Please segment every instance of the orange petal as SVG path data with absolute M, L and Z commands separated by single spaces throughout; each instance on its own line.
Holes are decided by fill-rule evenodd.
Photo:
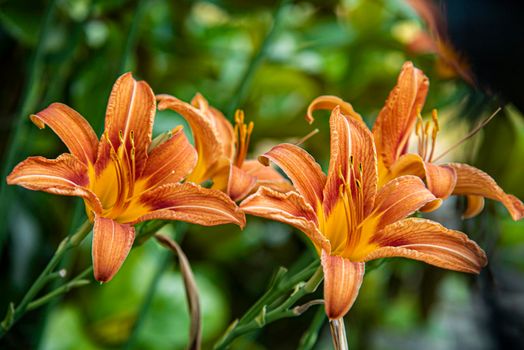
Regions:
M 101 212 L 102 208 L 100 202 L 94 193 L 88 189 L 89 183 L 88 171 L 87 166 L 75 157 L 69 154 L 62 154 L 56 159 L 48 159 L 41 157 L 30 157 L 16 166 L 7 178 L 7 183 L 11 185 L 18 185 L 31 190 L 42 191 L 54 194 L 70 196 L 78 196 L 84 198 L 96 212 Z
M 42 129 L 47 125 L 56 133 L 68 148 L 70 152 L 86 165 L 90 163 L 94 164 L 97 154 L 98 140 L 97 136 L 88 122 L 77 112 L 71 108 L 63 104 L 57 103 L 53 103 L 49 107 L 30 117 L 32 122 L 39 128 Z
M 453 194 L 466 195 L 473 195 L 480 196 L 500 201 L 508 210 L 515 221 L 520 220 L 524 215 L 524 205 L 519 199 L 512 195 L 506 194 L 488 174 L 474 167 L 465 164 L 455 163 L 447 164 L 456 171 L 457 177 L 457 182 Z
M 397 160 L 388 168 L 383 167 L 379 167 L 379 187 L 381 187 L 386 183 L 398 177 L 405 175 L 412 175 L 417 176 L 423 179 L 425 178 L 425 173 L 424 160 L 417 154 L 412 153 L 408 153 L 403 155 Z
M 387 257 L 404 257 L 425 262 L 442 268 L 471 273 L 478 273 L 487 263 L 486 255 L 476 243 L 468 239 L 466 235 L 458 231 L 450 230 L 439 224 L 429 220 L 417 218 L 408 218 L 387 226 L 373 237 L 372 242 L 380 247 L 366 256 L 364 261 Z
M 274 147 L 258 159 L 267 165 L 267 159 L 272 161 L 283 170 L 290 179 L 297 190 L 313 208 L 316 208 L 317 204 L 322 202 L 323 197 L 322 192 L 326 181 L 326 177 L 320 166 L 311 155 L 301 148 L 292 144 L 281 144 Z
M 216 190 L 208 189 L 199 186 L 192 183 L 166 184 L 142 195 L 140 202 L 146 207 L 150 208 L 151 212 L 139 218 L 135 223 L 153 219 L 176 220 L 184 221 L 201 225 L 208 226 L 233 223 L 243 227 L 245 223 L 245 217 L 243 213 L 231 199 L 224 193 Z
M 286 192 L 294 190 L 294 188 L 290 182 L 274 168 L 270 166 L 265 166 L 256 160 L 245 160 L 242 165 L 242 170 L 256 178 L 256 185 L 253 190 L 254 192 L 259 186 L 264 186 L 280 192 Z
M 351 182 L 348 178 L 350 167 L 350 158 L 352 151 L 351 133 L 349 124 L 345 117 L 341 115 L 339 107 L 335 107 L 332 112 L 329 120 L 330 128 L 330 159 L 326 184 L 323 192 L 323 196 L 318 198 L 323 198 L 323 204 L 325 213 L 329 215 L 339 199 L 339 191 L 346 181 Z
M 441 166 L 424 161 L 418 154 L 407 153 L 401 156 L 389 169 L 386 174 L 381 176 L 380 181 L 381 185 L 395 178 L 405 175 L 413 175 L 425 179 L 427 187 L 437 198 L 446 199 L 451 194 L 456 183 L 456 175 L 453 169 L 445 165 Z M 436 200 L 424 206 L 421 210 L 426 212 L 435 210 L 440 207 L 442 200 Z
M 198 92 L 190 103 L 207 115 L 209 119 L 215 123 L 215 128 L 222 147 L 222 154 L 229 159 L 233 158 L 235 151 L 235 137 L 234 130 L 232 125 L 219 110 L 209 105 L 207 100 Z
M 96 280 L 100 282 L 107 282 L 111 280 L 118 271 L 126 258 L 133 244 L 135 236 L 135 230 L 133 226 L 128 224 L 121 224 L 109 219 L 98 216 L 95 216 L 93 235 L 92 254 L 94 274 Z
M 476 216 L 477 215 L 483 210 L 485 202 L 484 197 L 480 196 L 472 195 L 466 195 L 467 205 L 467 207 L 462 216 L 465 219 L 471 218 Z
M 240 208 L 246 213 L 252 215 L 286 223 L 304 232 L 318 249 L 326 249 L 330 252 L 329 243 L 318 229 L 316 215 L 312 207 L 305 201 L 304 197 L 296 192 L 281 193 L 265 187 L 260 187 L 255 194 L 248 197 L 240 204 Z
M 429 86 L 429 80 L 419 69 L 415 68 L 411 62 L 406 62 L 403 66 L 396 85 L 389 95 L 385 105 L 379 114 L 373 128 L 373 132 L 379 155 L 386 168 L 388 168 L 405 152 L 409 138 L 415 124 L 418 113 L 422 110 Z
M 331 256 L 323 250 L 321 258 L 324 274 L 324 292 L 325 308 L 327 316 L 332 320 L 342 318 L 350 309 L 354 303 L 358 295 L 359 290 L 363 280 L 365 269 L 365 264 L 361 262 L 353 262 L 347 259 L 337 256 Z
M 233 165 L 232 165 L 230 169 L 230 176 L 227 191 L 227 193 L 233 201 L 238 201 L 246 197 L 252 190 L 255 187 L 257 179 L 243 170 Z
M 147 152 L 151 141 L 153 120 L 155 113 L 155 100 L 153 92 L 147 83 L 143 81 L 137 81 L 133 78 L 131 73 L 127 73 L 118 78 L 113 87 L 108 103 L 105 120 L 105 132 L 115 150 L 122 144 L 126 145 L 126 149 L 129 155 L 134 144 L 135 162 L 135 171 L 138 177 L 144 168 L 147 157 Z
M 207 101 L 202 98 L 198 98 L 194 101 L 197 107 L 182 101 L 170 95 L 157 95 L 158 105 L 159 110 L 170 109 L 180 114 L 188 123 L 192 131 L 195 147 L 198 153 L 198 161 L 196 166 L 192 173 L 187 180 L 197 183 L 201 183 L 211 178 L 211 170 L 219 159 L 224 156 L 224 146 L 222 143 L 221 138 L 218 132 L 217 122 L 212 113 L 206 113 L 208 109 Z
M 389 224 L 393 223 L 410 215 L 428 203 L 437 199 L 426 187 L 422 180 L 417 176 L 406 175 L 395 179 L 389 182 L 378 191 L 375 203 L 374 215 L 379 215 L 378 229 L 379 229 Z
M 330 118 L 330 160 L 327 183 L 324 192 L 324 209 L 327 214 L 332 210 L 339 198 L 339 190 L 341 185 L 345 182 L 352 184 L 357 179 L 361 177 L 360 181 L 363 188 L 363 193 L 364 199 L 362 204 L 364 209 L 364 215 L 369 214 L 372 210 L 377 188 L 377 163 L 376 152 L 372 134 L 362 122 L 355 120 L 344 118 L 340 113 L 338 108 L 335 107 Z M 362 169 L 362 176 L 360 176 L 360 169 Z M 353 163 L 353 168 L 351 169 L 351 163 Z M 351 170 L 353 175 L 349 176 Z
M 157 186 L 167 183 L 176 183 L 189 174 L 196 164 L 197 160 L 197 155 L 196 151 L 190 143 L 184 133 L 181 127 L 173 130 L 169 139 L 151 150 L 146 165 L 141 178 L 147 181 L 146 188 Z
M 328 95 L 316 97 L 309 105 L 307 111 L 306 119 L 310 125 L 314 121 L 313 112 L 319 110 L 327 110 L 332 111 L 335 107 L 339 106 L 341 113 L 347 117 L 350 117 L 361 121 L 362 119 L 360 115 L 356 112 L 354 110 L 351 104 L 347 102 L 336 96 Z
M 425 179 L 427 187 L 438 199 L 426 204 L 423 208 L 419 209 L 423 212 L 430 212 L 439 208 L 442 204 L 442 200 L 448 198 L 452 193 L 455 186 L 457 177 L 454 169 L 446 165 L 440 166 L 428 162 L 424 162 Z
M 351 135 L 351 150 L 354 160 L 354 169 L 355 173 L 359 173 L 359 166 L 362 165 L 362 181 L 364 201 L 364 215 L 368 215 L 372 210 L 377 192 L 378 171 L 377 166 L 377 155 L 373 135 L 364 123 L 354 120 L 349 120 Z

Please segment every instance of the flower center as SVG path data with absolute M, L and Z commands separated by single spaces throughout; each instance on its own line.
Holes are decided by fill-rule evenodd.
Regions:
M 235 141 L 235 150 L 234 163 L 237 167 L 241 167 L 246 157 L 250 140 L 250 137 L 253 130 L 254 124 L 251 120 L 249 124 L 245 124 L 244 119 L 244 112 L 241 110 L 237 110 L 235 114 L 235 121 L 236 123 L 234 127 Z
M 432 114 L 432 120 L 424 123 L 420 114 L 420 112 L 418 116 L 415 131 L 418 138 L 418 153 L 424 161 L 431 162 L 433 159 L 436 144 L 436 140 L 439 129 L 438 114 L 436 109 L 433 109 Z

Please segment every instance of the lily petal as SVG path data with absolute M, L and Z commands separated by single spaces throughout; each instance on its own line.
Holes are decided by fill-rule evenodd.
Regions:
M 97 155 L 98 139 L 96 134 L 88 122 L 77 112 L 71 108 L 61 103 L 52 103 L 49 107 L 30 117 L 31 121 L 39 128 L 42 129 L 47 125 L 56 133 L 68 148 L 70 153 L 85 164 L 94 164 Z
M 354 303 L 358 295 L 359 290 L 363 280 L 365 269 L 365 264 L 361 262 L 353 262 L 347 259 L 337 256 L 332 256 L 322 250 L 321 260 L 324 273 L 324 292 L 325 308 L 327 316 L 332 320 L 342 318 L 350 309 Z
M 453 194 L 464 195 L 473 195 L 480 196 L 500 201 L 507 209 L 515 221 L 520 220 L 524 215 L 524 205 L 519 199 L 512 195 L 506 194 L 488 174 L 476 168 L 465 164 L 455 163 L 451 163 L 447 165 L 454 169 L 457 175 L 457 181 L 454 189 Z M 478 210 L 479 203 L 475 204 Z
M 425 176 L 427 187 L 437 198 L 444 199 L 448 198 L 452 193 L 457 181 L 457 176 L 454 169 L 445 165 L 437 165 L 430 163 L 424 162 Z M 436 206 L 434 201 L 420 210 L 425 211 L 431 211 L 435 210 L 440 206 Z
M 466 195 L 467 205 L 467 207 L 462 216 L 464 220 L 465 219 L 471 218 L 476 216 L 477 215 L 483 210 L 485 202 L 484 197 L 480 196 L 472 195 Z
M 274 168 L 270 166 L 265 166 L 256 160 L 245 160 L 242 165 L 242 170 L 256 178 L 257 182 L 254 190 L 258 189 L 258 187 L 263 186 L 267 187 L 280 192 L 286 192 L 294 190 L 294 188 L 288 180 Z
M 385 105 L 379 114 L 373 128 L 373 132 L 381 162 L 388 168 L 405 152 L 409 138 L 415 124 L 418 113 L 422 110 L 426 97 L 429 86 L 429 80 L 419 69 L 415 68 L 411 62 L 406 62 L 403 66 L 396 85 L 389 95 Z
M 138 177 L 145 166 L 148 148 L 151 143 L 153 121 L 155 113 L 155 98 L 153 92 L 149 86 L 145 81 L 137 81 L 133 78 L 131 73 L 127 73 L 118 78 L 113 87 L 107 106 L 105 121 L 105 132 L 115 151 L 121 144 L 125 145 L 126 150 L 130 155 L 134 147 L 135 168 L 136 174 Z M 102 140 L 101 144 L 105 144 L 108 140 Z M 99 151 L 100 156 L 100 152 L 107 153 L 107 150 Z
M 233 201 L 238 201 L 246 197 L 252 190 L 256 184 L 256 178 L 243 170 L 233 165 L 232 165 L 230 169 L 230 179 L 228 184 L 227 193 Z
M 56 159 L 47 159 L 43 157 L 30 157 L 17 165 L 7 177 L 7 183 L 11 185 L 18 185 L 31 190 L 42 191 L 54 194 L 81 197 L 87 201 L 95 212 L 101 212 L 102 208 L 101 203 L 93 192 L 88 189 L 89 182 L 87 166 L 71 154 L 62 154 Z
M 378 191 L 375 203 L 374 215 L 378 215 L 379 219 L 377 228 L 379 229 L 389 224 L 393 223 L 410 215 L 425 205 L 437 199 L 426 187 L 422 180 L 417 176 L 406 175 L 395 179 L 389 182 Z
M 359 166 L 362 166 L 362 181 L 364 201 L 364 214 L 368 215 L 372 210 L 377 192 L 378 171 L 377 164 L 377 155 L 373 135 L 365 124 L 356 120 L 347 120 L 350 126 L 351 136 L 351 151 L 354 158 L 355 165 L 354 171 L 359 173 Z
M 286 173 L 299 193 L 305 198 L 306 202 L 310 204 L 312 208 L 316 208 L 317 204 L 322 202 L 323 195 L 322 192 L 326 181 L 326 177 L 320 166 L 311 155 L 301 148 L 295 145 L 286 143 L 275 146 L 258 159 L 264 164 L 269 166 L 268 159 L 272 161 Z
M 147 181 L 146 188 L 157 186 L 168 183 L 174 183 L 179 181 L 190 173 L 195 166 L 197 161 L 197 155 L 196 151 L 190 143 L 183 131 L 182 126 L 173 130 L 169 139 L 153 149 L 150 153 L 144 170 L 142 175 L 142 179 Z
M 245 199 L 239 206 L 245 213 L 285 223 L 290 225 L 305 233 L 311 240 L 317 249 L 324 249 L 330 251 L 329 243 L 323 235 L 318 231 L 316 214 L 310 204 L 306 202 L 303 196 L 296 192 L 281 193 L 265 187 L 260 187 L 257 192 Z
M 197 183 L 201 183 L 211 178 L 210 170 L 223 155 L 223 148 L 215 121 L 200 109 L 194 106 L 169 95 L 156 95 L 159 110 L 169 109 L 178 113 L 187 121 L 191 128 L 196 149 L 198 153 L 198 161 L 196 167 L 188 178 L 188 180 Z M 202 108 L 208 104 L 204 102 L 198 98 L 198 106 Z
M 133 223 L 141 222 L 154 219 L 177 220 L 208 226 L 232 223 L 243 227 L 245 224 L 245 217 L 243 213 L 229 197 L 225 193 L 211 189 L 207 189 L 192 183 L 174 184 L 167 184 L 145 193 L 141 196 L 140 201 L 145 207 L 150 208 L 150 212 L 141 217 Z
M 314 121 L 313 112 L 319 110 L 327 110 L 332 111 L 335 107 L 339 106 L 342 114 L 348 117 L 353 118 L 357 120 L 362 121 L 362 117 L 354 110 L 351 104 L 336 96 L 328 95 L 324 95 L 316 98 L 309 104 L 307 111 L 306 119 L 309 124 L 312 124 Z
M 350 168 L 350 157 L 352 153 L 352 146 L 350 126 L 347 120 L 340 112 L 340 108 L 338 106 L 333 109 L 329 120 L 330 128 L 330 159 L 326 183 L 322 196 L 324 209 L 326 216 L 329 215 L 339 199 L 339 189 L 346 181 L 350 182 L 349 176 Z
M 208 118 L 214 122 L 218 138 L 222 146 L 222 154 L 229 159 L 233 158 L 235 151 L 235 136 L 233 127 L 221 111 L 209 105 L 208 101 L 199 93 L 197 93 L 190 103 L 208 116 Z
M 446 165 L 438 165 L 426 162 L 417 154 L 408 153 L 403 155 L 388 169 L 386 174 L 380 177 L 379 181 L 382 185 L 395 178 L 405 175 L 413 175 L 425 180 L 427 187 L 437 198 L 446 199 L 451 195 L 456 183 L 456 174 L 454 169 Z M 435 200 L 422 208 L 421 211 L 432 211 L 438 209 L 442 201 Z
M 429 220 L 417 218 L 408 218 L 387 226 L 373 237 L 372 243 L 376 244 L 380 247 L 364 257 L 364 261 L 387 257 L 403 257 L 422 261 L 442 268 L 471 273 L 478 273 L 487 263 L 487 259 L 483 250 L 463 233 L 448 229 L 437 223 Z
M 111 219 L 95 216 L 93 235 L 92 254 L 94 274 L 96 280 L 100 282 L 107 282 L 111 280 L 118 271 L 126 258 L 133 244 L 135 236 L 135 230 L 133 226 L 128 224 L 121 224 Z

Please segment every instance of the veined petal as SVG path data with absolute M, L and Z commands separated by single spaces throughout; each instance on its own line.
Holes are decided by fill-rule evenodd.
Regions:
M 142 175 L 142 179 L 147 182 L 144 188 L 149 188 L 168 183 L 174 183 L 179 181 L 190 173 L 195 166 L 197 161 L 197 152 L 189 142 L 183 131 L 182 126 L 173 130 L 169 139 L 151 150 L 144 170 Z
M 245 160 L 242 165 L 242 170 L 243 170 L 250 175 L 256 177 L 256 184 L 253 191 L 257 190 L 259 186 L 264 186 L 280 192 L 286 192 L 294 190 L 294 188 L 290 182 L 275 169 L 270 166 L 265 166 L 256 160 Z
M 442 268 L 471 273 L 478 273 L 487 263 L 486 255 L 476 243 L 468 239 L 466 235 L 458 231 L 450 230 L 439 224 L 429 220 L 417 218 L 408 218 L 387 226 L 373 237 L 372 242 L 380 247 L 364 257 L 364 261 L 387 257 L 404 257 L 425 262 Z
M 56 159 L 47 159 L 43 157 L 30 157 L 16 166 L 7 178 L 7 183 L 11 185 L 18 185 L 31 190 L 42 191 L 54 194 L 70 196 L 78 196 L 84 198 L 90 205 L 95 212 L 101 212 L 102 208 L 100 202 L 94 193 L 87 188 L 89 184 L 88 171 L 88 167 L 74 156 L 70 154 L 62 154 Z
M 401 156 L 380 178 L 379 182 L 381 186 L 391 180 L 404 175 L 413 175 L 425 180 L 427 187 L 437 198 L 444 199 L 448 198 L 451 194 L 456 183 L 456 175 L 454 169 L 445 165 L 442 166 L 426 162 L 417 154 L 408 153 Z M 438 209 L 442 201 L 435 200 L 422 208 L 421 211 L 432 211 Z
M 373 133 L 381 161 L 387 169 L 405 152 L 409 138 L 415 124 L 418 113 L 422 110 L 429 86 L 429 80 L 419 69 L 415 68 L 411 62 L 406 62 L 403 66 L 396 85 L 389 95 L 385 105 L 379 114 L 373 128 Z
M 188 180 L 197 183 L 201 183 L 211 178 L 210 170 L 223 155 L 223 146 L 214 120 L 200 109 L 194 106 L 169 95 L 156 95 L 159 110 L 170 109 L 180 114 L 188 123 L 192 131 L 195 147 L 198 153 L 198 161 L 196 166 L 188 178 Z M 198 106 L 203 108 L 204 104 L 202 100 L 198 100 L 199 102 Z
M 209 105 L 208 101 L 198 92 L 190 103 L 204 113 L 208 118 L 214 122 L 217 136 L 222 147 L 222 154 L 229 159 L 233 158 L 235 151 L 235 138 L 233 126 L 231 124 L 219 110 Z
M 257 179 L 243 170 L 233 165 L 232 165 L 230 169 L 230 175 L 227 190 L 228 194 L 233 201 L 237 201 L 242 199 L 246 197 L 252 190 L 255 187 Z
M 268 165 L 267 159 L 272 161 L 283 170 L 290 179 L 297 190 L 311 206 L 312 208 L 316 208 L 317 204 L 322 202 L 323 197 L 322 192 L 326 181 L 326 177 L 320 166 L 311 155 L 301 148 L 295 145 L 286 143 L 275 146 L 258 159 Z
M 133 78 L 131 73 L 127 73 L 118 78 L 113 87 L 107 106 L 105 121 L 105 132 L 115 151 L 121 144 L 125 145 L 125 148 L 130 156 L 134 147 L 135 171 L 137 177 L 141 174 L 146 162 L 148 149 L 151 142 L 153 121 L 155 113 L 155 98 L 153 92 L 149 86 L 145 81 L 137 81 Z M 105 150 L 100 150 L 98 154 L 108 152 Z M 101 143 L 105 143 L 103 139 Z
M 324 292 L 325 308 L 327 316 L 332 320 L 342 318 L 350 309 L 354 303 L 358 295 L 359 290 L 363 280 L 365 269 L 365 264 L 361 262 L 353 262 L 342 257 L 329 255 L 326 251 L 322 251 L 321 260 L 324 273 Z
M 350 167 L 350 158 L 352 151 L 351 133 L 349 124 L 346 118 L 341 115 L 339 107 L 335 107 L 332 112 L 329 120 L 330 128 L 330 159 L 326 183 L 325 187 L 323 191 L 323 196 L 318 198 L 323 198 L 323 206 L 327 217 L 330 214 L 336 204 L 339 197 L 340 187 L 346 182 L 353 181 L 349 179 Z
M 347 120 L 350 126 L 351 136 L 351 151 L 354 158 L 354 169 L 355 173 L 360 172 L 359 167 L 362 167 L 362 181 L 364 201 L 363 203 L 364 209 L 364 215 L 368 215 L 372 210 L 377 192 L 378 171 L 377 164 L 377 155 L 373 138 L 373 135 L 365 124 L 356 120 Z
M 436 198 L 426 187 L 421 179 L 415 176 L 407 175 L 395 179 L 389 182 L 383 187 L 379 191 L 376 198 L 374 211 L 371 215 L 380 217 L 376 227 L 379 229 L 389 224 L 393 223 L 410 215 Z
M 30 117 L 31 121 L 39 128 L 42 129 L 47 125 L 56 133 L 68 148 L 71 154 L 85 164 L 94 164 L 97 154 L 98 140 L 97 136 L 88 122 L 77 112 L 66 105 L 59 103 L 52 103 L 49 107 Z
M 92 254 L 94 274 L 96 280 L 100 282 L 107 282 L 111 280 L 121 267 L 129 252 L 133 244 L 135 236 L 135 230 L 133 226 L 128 224 L 120 224 L 113 220 L 105 218 L 99 216 L 95 216 L 93 235 Z
M 508 210 L 515 221 L 520 220 L 524 215 L 524 205 L 519 199 L 512 195 L 506 194 L 488 174 L 476 168 L 465 164 L 455 163 L 451 163 L 447 165 L 454 169 L 457 175 L 457 181 L 454 189 L 453 194 L 464 195 L 473 195 L 480 196 L 500 201 Z
M 330 251 L 329 243 L 323 235 L 318 231 L 316 214 L 310 204 L 306 202 L 303 196 L 296 192 L 281 193 L 265 187 L 260 187 L 255 194 L 248 197 L 240 204 L 240 208 L 247 214 L 248 214 L 286 223 L 304 232 L 311 240 L 317 249 L 323 249 Z
M 139 218 L 135 223 L 153 219 L 176 220 L 184 221 L 201 225 L 209 226 L 232 223 L 243 227 L 245 224 L 245 217 L 243 213 L 229 197 L 225 193 L 211 189 L 207 189 L 191 183 L 166 184 L 142 195 L 140 199 L 141 204 L 151 209 L 149 213 Z
M 310 124 L 314 122 L 313 112 L 319 110 L 327 110 L 332 111 L 335 107 L 339 106 L 341 112 L 344 116 L 356 119 L 361 121 L 362 119 L 360 115 L 354 110 L 351 104 L 336 96 L 328 95 L 324 95 L 316 98 L 309 104 L 307 111 L 306 119 L 308 122 Z
M 451 195 L 456 184 L 457 177 L 454 169 L 445 165 L 436 165 L 431 163 L 425 162 L 424 165 L 427 188 L 439 199 L 446 199 Z M 425 211 L 432 211 L 437 209 L 440 205 L 436 206 L 434 201 L 420 210 Z

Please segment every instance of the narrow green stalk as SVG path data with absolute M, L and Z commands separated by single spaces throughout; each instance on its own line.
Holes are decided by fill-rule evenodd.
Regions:
M 226 111 L 226 116 L 232 116 L 235 110 L 243 101 L 253 79 L 254 75 L 259 67 L 267 56 L 268 50 L 274 39 L 277 32 L 283 16 L 285 7 L 291 0 L 281 0 L 274 17 L 273 23 L 264 40 L 261 45 L 259 50 L 250 62 L 236 90 Z
M 131 53 L 135 48 L 138 40 L 139 26 L 145 13 L 147 1 L 143 0 L 138 0 L 134 13 L 134 16 L 128 33 L 126 42 L 124 48 L 123 54 L 119 66 L 119 74 L 122 74 L 126 72 L 128 68 L 129 58 Z
M 157 259 L 158 263 L 152 280 L 144 297 L 138 313 L 137 318 L 131 330 L 129 338 L 127 340 L 126 344 L 122 347 L 124 350 L 128 349 L 132 349 L 136 341 L 141 328 L 144 322 L 161 279 L 166 269 L 170 262 L 170 252 L 166 250 L 162 250 L 159 254 L 162 255 Z
M 27 311 L 35 309 L 47 303 L 55 297 L 66 293 L 72 289 L 80 287 L 91 283 L 91 281 L 84 278 L 88 275 L 93 272 L 93 268 L 94 267 L 90 266 L 74 278 L 68 282 L 59 287 L 45 295 L 29 303 L 27 307 Z
M 87 235 L 91 230 L 92 225 L 87 219 L 73 235 L 67 236 L 59 245 L 55 253 L 47 265 L 38 277 L 20 302 L 16 307 L 12 306 L 6 315 L 6 316 L 0 325 L 0 338 L 23 316 L 28 309 L 29 304 L 33 301 L 36 296 L 49 281 L 49 275 L 53 274 L 53 271 L 68 250 L 78 245 Z
M 302 337 L 299 344 L 297 350 L 311 350 L 315 345 L 318 339 L 319 333 L 326 319 L 326 315 L 324 307 L 319 307 L 317 310 L 309 327 Z
M 27 115 L 34 107 L 37 102 L 38 97 L 40 77 L 42 73 L 43 67 L 44 48 L 45 40 L 50 30 L 53 16 L 56 6 L 57 0 L 49 0 L 45 13 L 42 20 L 36 46 L 29 61 L 28 72 L 25 82 L 21 99 L 17 114 L 11 126 L 12 135 L 7 142 L 7 154 L 2 164 L 0 180 L 0 254 L 1 254 L 6 237 L 7 228 L 8 206 L 11 202 L 8 197 L 10 192 L 7 188 L 5 178 L 13 167 L 22 145 L 22 140 L 26 133 L 27 125 Z
M 225 349 L 238 337 L 244 334 L 262 327 L 280 319 L 298 316 L 307 310 L 310 306 L 322 303 L 322 301 L 315 300 L 301 306 L 293 307 L 297 301 L 301 299 L 305 295 L 313 293 L 323 279 L 323 274 L 318 259 L 297 273 L 289 277 L 286 276 L 286 272 L 281 272 L 277 273 L 276 279 L 270 288 L 248 311 L 241 319 L 236 321 L 227 329 L 225 333 L 214 346 L 215 350 Z M 292 290 L 291 294 L 279 305 L 271 308 L 272 305 Z

